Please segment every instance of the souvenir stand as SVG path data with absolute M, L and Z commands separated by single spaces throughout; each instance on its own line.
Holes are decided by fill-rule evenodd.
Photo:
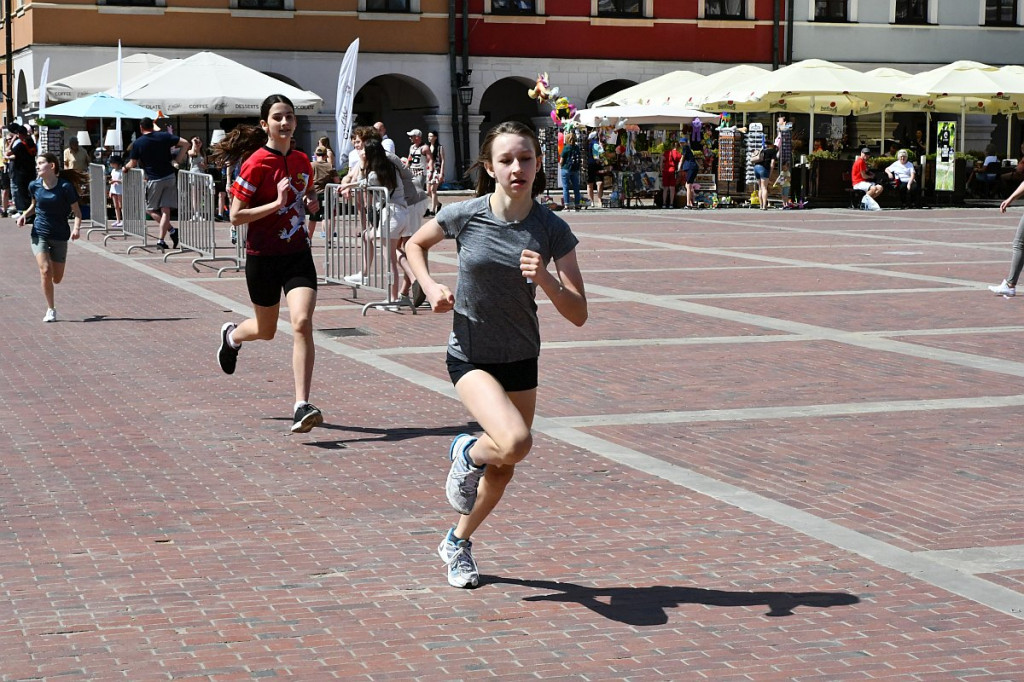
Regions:
M 754 122 L 748 125 L 748 129 L 746 137 L 746 154 L 745 152 L 746 164 L 745 181 L 748 187 L 752 186 L 756 188 L 758 184 L 757 180 L 754 174 L 753 164 L 749 162 L 751 157 L 765 147 L 765 136 L 763 130 L 763 124 Z
M 720 205 L 731 203 L 734 197 L 746 197 L 746 162 L 747 156 L 743 133 L 734 126 L 718 128 L 718 161 L 717 190 Z

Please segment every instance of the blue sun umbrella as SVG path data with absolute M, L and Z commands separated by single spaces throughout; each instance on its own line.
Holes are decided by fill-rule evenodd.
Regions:
M 46 107 L 46 117 L 61 116 L 84 118 L 124 118 L 129 119 L 156 118 L 157 112 L 105 93 L 96 93 L 86 97 L 52 106 Z

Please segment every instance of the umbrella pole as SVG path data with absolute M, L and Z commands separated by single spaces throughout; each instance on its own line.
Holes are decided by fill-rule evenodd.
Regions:
M 925 155 L 929 154 L 930 146 L 930 136 L 931 116 L 929 110 L 926 114 L 926 120 L 925 143 L 926 141 L 925 150 Z
M 1012 136 L 1012 114 L 1007 114 L 1006 146 L 1006 158 L 1011 158 L 1012 150 L 1011 140 Z
M 811 95 L 810 106 L 810 120 L 809 124 L 810 128 L 810 138 L 809 143 L 810 151 L 814 152 L 814 143 L 816 139 L 814 123 L 815 116 L 814 107 L 815 98 Z
M 886 131 L 885 129 L 886 117 L 884 109 L 880 114 L 881 118 L 881 128 L 879 146 L 879 156 L 884 155 L 885 151 Z
M 959 145 L 961 148 L 961 154 L 964 154 L 964 138 L 967 137 L 967 97 L 961 97 L 961 134 L 959 134 L 959 138 L 961 138 Z

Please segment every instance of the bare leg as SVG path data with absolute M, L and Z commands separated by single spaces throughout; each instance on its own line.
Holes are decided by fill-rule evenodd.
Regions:
M 459 517 L 455 533 L 460 539 L 468 539 L 490 514 L 502 498 L 506 487 L 513 477 L 515 465 L 526 457 L 532 447 L 531 429 L 535 411 L 537 389 L 505 393 L 494 377 L 480 370 L 474 370 L 462 377 L 455 387 L 460 398 L 471 414 L 484 429 L 484 433 L 471 448 L 469 454 L 474 463 L 488 465 L 479 486 L 475 504 L 471 514 Z
M 59 282 L 63 275 L 63 264 L 54 263 L 47 253 L 36 254 L 37 263 L 40 271 L 41 282 L 41 286 L 48 308 L 55 308 L 54 301 L 54 286 L 55 282 Z M 57 275 L 57 266 L 60 266 L 60 279 Z
M 315 345 L 313 339 L 313 327 L 312 318 L 316 302 L 317 291 L 308 287 L 298 287 L 288 292 L 286 296 L 293 333 L 293 370 L 295 385 L 295 398 L 297 402 L 309 400 L 315 357 Z

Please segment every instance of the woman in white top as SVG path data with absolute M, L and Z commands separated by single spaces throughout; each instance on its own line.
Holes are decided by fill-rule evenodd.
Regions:
M 894 184 L 899 182 L 895 187 L 900 199 L 900 209 L 906 208 L 909 202 L 910 208 L 920 208 L 920 194 L 919 187 L 916 177 L 916 169 L 913 163 L 909 161 L 909 152 L 905 149 L 901 149 L 897 154 L 897 159 L 885 169 L 885 173 Z

